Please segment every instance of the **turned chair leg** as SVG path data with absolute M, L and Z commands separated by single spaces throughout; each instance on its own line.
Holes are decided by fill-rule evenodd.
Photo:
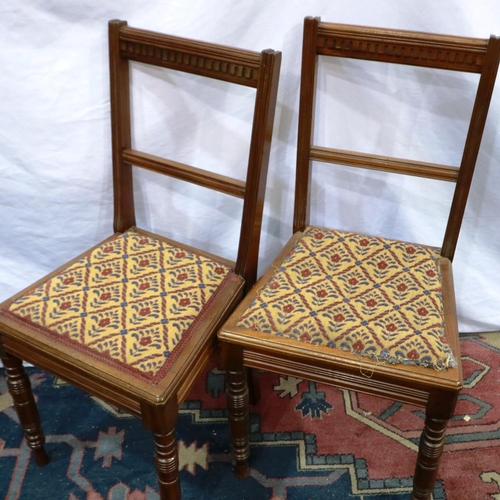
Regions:
M 226 360 L 227 400 L 228 414 L 232 444 L 232 451 L 235 462 L 235 469 L 237 477 L 246 477 L 251 473 L 248 465 L 249 449 L 249 392 L 247 382 L 247 371 L 243 365 L 242 354 L 238 349 L 234 349 L 228 348 Z
M 448 420 L 435 419 L 427 416 L 425 426 L 420 441 L 416 467 L 413 482 L 413 490 L 411 500 L 429 500 L 433 491 L 437 475 L 440 460 L 444 446 L 445 436 Z
M 26 438 L 28 445 L 33 451 L 37 466 L 43 466 L 49 463 L 49 458 L 44 448 L 45 438 L 40 423 L 39 413 L 36 404 L 31 388 L 31 384 L 29 378 L 26 374 L 21 360 L 5 351 L 0 344 L 0 356 L 5 367 L 7 383 L 12 399 Z
M 154 433 L 155 451 L 155 465 L 157 472 L 160 500 L 181 500 L 181 493 L 179 475 L 179 467 L 178 450 L 175 435 L 175 426 L 178 414 L 177 401 L 172 401 L 161 407 L 157 407 L 153 405 L 141 404 L 143 422 L 146 428 L 150 429 Z

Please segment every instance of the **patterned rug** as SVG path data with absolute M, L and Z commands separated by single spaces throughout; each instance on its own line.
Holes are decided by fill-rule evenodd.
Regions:
M 183 499 L 300 500 L 344 499 L 363 500 L 406 500 L 410 490 L 418 440 L 423 423 L 421 409 L 268 372 L 262 374 L 262 400 L 252 413 L 251 476 L 245 479 L 235 478 L 230 461 L 228 431 L 225 415 L 224 374 L 213 360 L 197 382 L 179 415 L 178 432 Z M 36 369 L 29 370 L 47 438 L 47 451 L 52 459 L 48 466 L 39 469 L 32 461 L 7 392 L 4 373 L 0 371 L 0 497 L 9 500 L 25 499 L 106 500 L 158 500 L 156 478 L 152 463 L 152 438 L 139 421 Z M 433 500 L 465 500 L 500 499 L 500 334 L 463 336 L 462 347 L 465 386 L 458 403 L 456 415 L 450 426 Z

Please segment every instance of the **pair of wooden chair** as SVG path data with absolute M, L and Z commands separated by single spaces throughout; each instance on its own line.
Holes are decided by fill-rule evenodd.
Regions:
M 227 372 L 228 407 L 236 472 L 241 476 L 248 475 L 249 437 L 249 396 L 247 368 L 270 370 L 426 407 L 426 421 L 417 458 L 412 499 L 429 499 L 434 485 L 447 422 L 452 416 L 462 380 L 451 265 L 498 67 L 500 43 L 495 37 L 485 40 L 322 23 L 318 18 L 306 18 L 304 26 L 294 223 L 294 234 L 271 267 L 255 285 L 264 197 L 278 83 L 280 53 L 269 50 L 257 53 L 168 36 L 128 27 L 125 22 L 111 21 L 109 27 L 114 196 L 115 204 L 113 235 L 2 304 L 0 315 L 1 354 L 14 403 L 38 466 L 48 462 L 36 406 L 21 360 L 27 361 L 141 418 L 154 435 L 160 499 L 180 499 L 175 426 L 178 410 L 192 384 L 216 346 L 218 332 Z M 313 138 L 314 102 L 318 56 L 344 57 L 477 73 L 481 74 L 461 166 L 451 167 L 315 146 Z M 129 61 L 137 61 L 257 88 L 246 183 L 131 149 Z M 456 187 L 442 248 L 308 225 L 313 162 L 326 162 L 456 182 Z M 235 263 L 135 227 L 131 165 L 162 173 L 243 199 L 241 233 Z

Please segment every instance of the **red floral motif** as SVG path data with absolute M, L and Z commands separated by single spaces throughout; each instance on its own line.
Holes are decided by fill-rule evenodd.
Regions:
M 306 269 L 302 271 L 301 274 L 302 277 L 309 277 L 311 275 L 311 271 L 308 269 Z
M 283 307 L 283 311 L 286 313 L 289 313 L 293 311 L 294 309 L 293 305 L 292 304 L 288 304 Z
M 323 298 L 327 296 L 327 291 L 323 289 L 317 292 L 317 296 L 321 298 Z
M 140 239 L 139 242 L 140 245 L 144 245 L 147 244 L 149 240 L 146 238 L 142 238 L 144 239 Z
M 406 252 L 409 254 L 413 254 L 417 251 L 416 250 L 414 247 L 410 246 L 406 248 Z
M 445 336 L 440 336 L 440 339 L 441 343 L 445 344 L 446 345 L 448 344 L 447 340 Z
M 369 299 L 366 303 L 367 306 L 370 307 L 374 307 L 378 304 L 377 303 L 374 299 Z
M 150 261 L 148 259 L 144 259 L 139 262 L 139 266 L 141 267 L 145 267 L 149 265 Z
M 70 308 L 71 306 L 71 302 L 65 302 L 61 304 L 60 307 L 61 310 L 66 310 Z
M 350 278 L 348 281 L 349 284 L 353 286 L 357 285 L 358 284 L 358 280 L 355 278 Z
M 393 323 L 391 323 L 386 326 L 386 330 L 390 332 L 395 332 L 397 329 L 396 325 Z
M 369 240 L 367 239 L 363 239 L 359 241 L 360 246 L 361 246 L 365 247 L 369 245 Z
M 402 283 L 398 285 L 397 288 L 398 291 L 403 292 L 407 290 L 407 288 L 406 284 Z
M 417 310 L 418 315 L 422 316 L 426 316 L 428 314 L 428 310 L 424 307 L 422 307 Z
M 149 282 L 145 282 L 141 284 L 140 283 L 139 288 L 141 290 L 146 290 L 150 287 L 150 283 Z
M 407 355 L 408 358 L 414 360 L 419 359 L 420 357 L 419 353 L 414 349 L 412 349 Z
M 338 263 L 341 259 L 340 255 L 339 254 L 335 254 L 331 256 L 331 261 L 335 263 Z
M 190 304 L 190 299 L 188 298 L 184 298 L 180 300 L 179 303 L 182 307 L 184 307 Z
M 426 270 L 426 275 L 429 277 L 435 277 L 436 275 L 436 273 L 432 270 L 428 270 L 427 272 Z
M 181 259 L 185 257 L 185 253 L 183 252 L 178 252 L 175 254 L 175 258 L 180 259 Z
M 338 323 L 339 323 L 343 321 L 344 321 L 345 317 L 341 314 L 336 314 L 334 317 L 334 321 Z
M 180 281 L 186 280 L 188 277 L 187 273 L 182 273 L 178 275 L 177 278 Z
M 364 345 L 362 341 L 360 339 L 353 344 L 353 347 L 354 351 L 359 352 L 363 350 L 364 349 Z
M 99 321 L 99 325 L 102 329 L 110 324 L 110 319 L 108 318 L 104 318 Z
M 275 281 L 271 283 L 270 282 L 269 287 L 270 289 L 275 290 L 280 286 L 278 282 L 276 281 Z
M 215 273 L 221 275 L 225 273 L 225 271 L 223 267 L 216 267 L 215 269 Z
M 382 261 L 377 264 L 378 269 L 381 269 L 382 270 L 387 268 L 388 266 L 388 264 L 384 261 Z
M 113 251 L 113 246 L 108 246 L 104 248 L 103 247 L 103 252 L 105 253 L 109 253 Z
M 141 316 L 148 316 L 146 315 L 150 314 L 150 309 L 149 307 L 145 307 L 145 308 L 140 309 L 139 314 Z
M 315 233 L 314 238 L 317 239 L 322 239 L 324 238 L 324 234 L 320 232 L 316 232 L 318 233 Z
M 63 280 L 63 284 L 66 285 L 70 285 L 74 281 L 73 277 L 68 277 Z
M 300 336 L 300 340 L 306 342 L 310 341 L 311 339 L 310 335 L 306 333 L 305 333 Z
M 152 340 L 150 336 L 145 337 L 141 338 L 140 342 L 139 342 L 141 346 L 146 346 L 152 343 Z
M 103 270 L 102 273 L 103 276 L 107 276 L 111 274 L 112 272 L 112 268 L 107 268 Z
M 100 298 L 102 301 L 106 301 L 110 299 L 111 297 L 111 293 L 107 292 L 100 294 Z

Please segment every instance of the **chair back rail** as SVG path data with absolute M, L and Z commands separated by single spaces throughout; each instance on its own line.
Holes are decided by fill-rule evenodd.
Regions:
M 353 27 L 346 25 L 327 23 L 319 23 L 317 37 L 317 54 L 340 57 L 357 58 L 382 62 L 403 64 L 469 72 L 480 73 L 488 45 L 488 40 L 416 32 L 400 30 L 381 29 L 368 27 Z
M 492 36 L 488 39 L 483 39 L 431 34 L 409 31 L 361 27 L 321 22 L 319 18 L 310 17 L 305 20 L 300 98 L 296 187 L 295 192 L 294 232 L 303 230 L 309 223 L 309 207 L 311 168 L 314 161 L 423 177 L 456 183 L 441 251 L 443 257 L 453 259 L 482 137 L 500 60 L 500 38 Z M 318 56 L 327 56 L 368 60 L 389 63 L 401 64 L 480 74 L 478 86 L 460 166 L 451 166 L 336 149 L 313 144 L 316 76 Z
M 260 53 L 162 34 L 130 27 L 123 21 L 111 21 L 109 25 L 110 49 L 110 60 L 114 185 L 114 228 L 116 232 L 122 232 L 135 225 L 132 173 L 132 166 L 143 168 L 243 199 L 242 222 L 235 268 L 235 272 L 244 278 L 248 288 L 256 281 L 261 224 L 276 100 L 281 54 L 271 50 L 265 50 Z M 133 149 L 131 145 L 129 61 L 134 61 L 198 75 L 256 89 L 255 104 L 247 172 L 245 182 L 240 180 Z

